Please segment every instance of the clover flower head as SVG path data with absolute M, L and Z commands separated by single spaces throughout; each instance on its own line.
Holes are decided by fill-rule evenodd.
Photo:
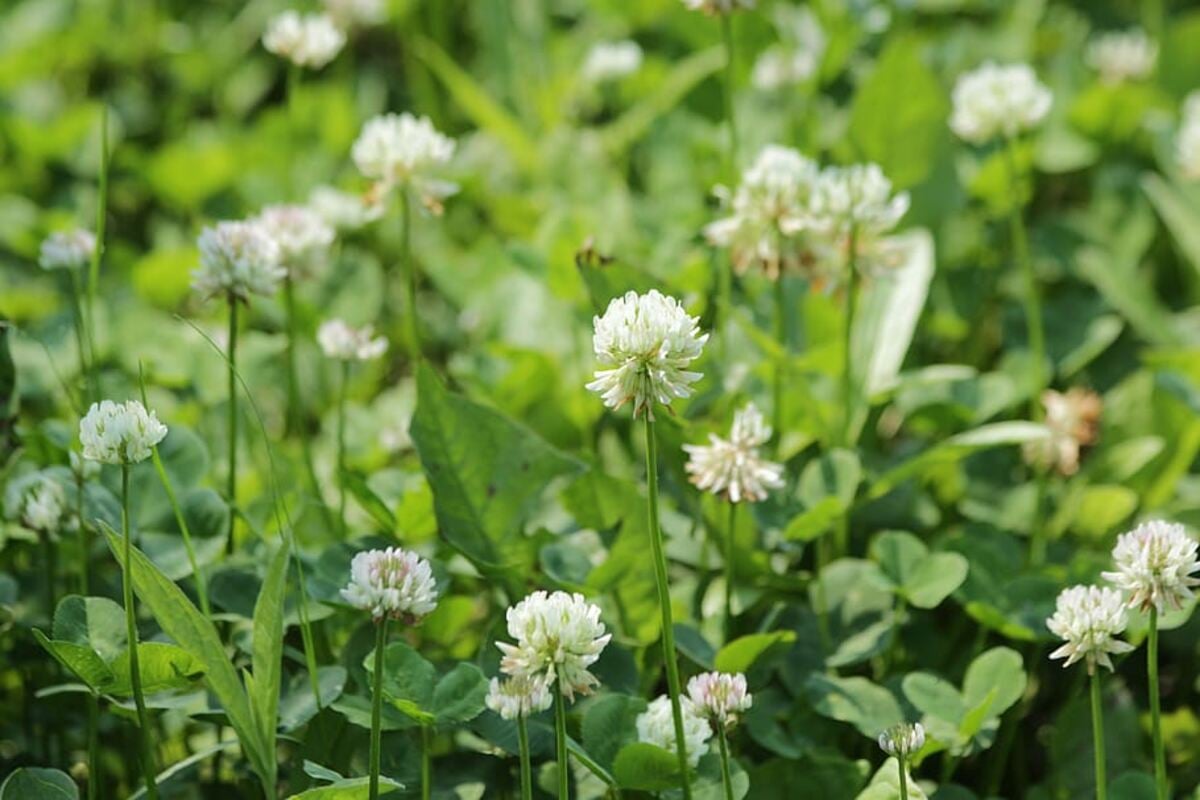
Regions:
M 1052 468 L 1064 476 L 1074 475 L 1078 470 L 1080 454 L 1083 447 L 1093 444 L 1097 440 L 1098 425 L 1102 409 L 1102 399 L 1095 392 L 1079 387 L 1074 387 L 1063 393 L 1052 390 L 1045 391 L 1041 397 L 1045 412 L 1044 423 L 1051 433 L 1048 437 L 1028 442 L 1023 447 L 1023 457 L 1027 463 L 1046 469 Z
M 639 742 L 648 743 L 669 751 L 674 752 L 677 746 L 671 701 L 667 695 L 661 695 L 648 704 L 647 710 L 636 717 L 636 728 Z M 694 769 L 701 758 L 708 750 L 708 742 L 714 734 L 709 722 L 700 714 L 692 700 L 683 695 L 680 699 L 684 732 L 684 743 L 689 766 Z
M 319 186 L 309 195 L 308 206 L 316 214 L 329 226 L 337 230 L 357 230 L 381 218 L 385 210 L 383 204 L 363 195 L 344 191 L 328 186 Z
M 380 24 L 387 20 L 388 13 L 386 0 L 324 0 L 323 5 L 326 13 L 333 18 L 334 22 L 343 28 L 372 26 Z
M 502 654 L 501 671 L 512 677 L 543 680 L 547 687 L 558 685 L 558 693 L 573 701 L 576 693 L 589 694 L 599 682 L 587 669 L 597 660 L 611 638 L 600 619 L 600 608 L 586 601 L 582 595 L 558 591 L 548 594 L 544 591 L 536 591 L 508 610 L 506 615 L 508 632 L 517 644 L 496 643 Z
M 376 180 L 384 190 L 399 185 L 413 185 L 422 196 L 428 206 L 457 191 L 456 185 L 433 179 L 433 173 L 449 161 L 455 150 L 455 141 L 438 132 L 427 117 L 418 118 L 406 112 L 401 114 L 390 113 L 374 117 L 366 123 L 352 148 L 352 157 L 358 169 L 364 176 Z
M 55 480 L 43 473 L 35 473 L 20 491 L 13 514 L 26 528 L 46 534 L 57 532 L 62 526 L 67 510 L 67 498 L 63 487 Z
M 547 683 L 542 675 L 510 677 L 503 680 L 492 678 L 489 684 L 489 689 L 485 702 L 488 708 L 506 720 L 517 720 L 548 709 L 552 703 L 552 697 Z
M 1155 520 L 1143 523 L 1119 537 L 1112 554 L 1115 562 L 1115 571 L 1105 572 L 1101 576 L 1129 595 L 1128 606 L 1146 611 L 1155 608 L 1160 613 L 1169 609 L 1178 609 L 1195 595 L 1191 588 L 1200 585 L 1200 578 L 1193 576 L 1200 568 L 1197 558 L 1198 541 L 1190 536 L 1182 525 Z
M 352 606 L 371 613 L 373 619 L 377 622 L 385 618 L 401 620 L 414 625 L 434 610 L 437 604 L 436 584 L 429 562 L 413 552 L 396 547 L 359 552 L 352 560 L 350 582 L 341 591 L 341 596 Z
M 296 66 L 320 69 L 334 59 L 345 43 L 346 37 L 329 14 L 301 14 L 289 9 L 270 20 L 262 39 L 264 47 L 270 52 L 290 61 Z
M 301 205 L 273 205 L 263 209 L 255 220 L 274 241 L 279 251 L 281 265 L 294 275 L 302 273 L 322 260 L 335 239 L 334 229 L 322 216 L 310 207 Z
M 84 458 L 104 463 L 130 465 L 141 461 L 151 456 L 152 448 L 164 439 L 168 431 L 167 427 L 158 420 L 154 411 L 148 411 L 138 400 L 130 400 L 122 403 L 106 400 L 93 404 L 81 421 L 79 433 Z
M 782 42 L 767 49 L 755 62 L 752 72 L 752 85 L 761 91 L 772 91 L 807 82 L 818 73 L 827 45 L 827 37 L 816 16 L 808 6 L 798 7 L 780 5 L 775 7 L 775 24 L 780 34 Z
M 892 184 L 877 164 L 869 163 L 840 167 L 828 167 L 822 171 L 813 188 L 809 209 L 813 227 L 837 240 L 847 239 L 852 231 L 861 244 L 890 232 L 909 209 L 910 198 L 906 191 L 893 195 Z
M 1010 137 L 1037 127 L 1049 112 L 1053 97 L 1049 89 L 1039 82 L 1033 68 L 1026 64 L 999 65 L 989 62 L 973 71 L 960 76 L 953 91 L 953 109 L 949 124 L 956 135 L 968 142 L 981 144 L 1001 136 Z
M 1153 72 L 1157 61 L 1158 46 L 1141 28 L 1132 28 L 1126 31 L 1109 32 L 1095 37 L 1087 46 L 1086 59 L 1089 66 L 1098 72 L 1104 83 L 1114 84 L 1145 79 Z
M 925 742 L 925 732 L 923 726 L 919 723 L 901 723 L 891 727 L 879 734 L 878 743 L 881 749 L 890 756 L 901 758 L 906 758 L 921 749 Z
M 622 40 L 614 42 L 598 42 L 589 50 L 583 64 L 581 72 L 584 79 L 592 84 L 618 80 L 636 72 L 641 67 L 643 60 L 643 49 L 633 40 Z
M 690 10 L 701 12 L 711 16 L 730 14 L 739 10 L 749 10 L 755 8 L 757 0 L 682 0 L 684 6 Z
M 276 291 L 278 283 L 288 274 L 280 262 L 281 254 L 278 244 L 258 221 L 223 221 L 202 230 L 198 239 L 200 266 L 192 272 L 192 287 L 204 297 L 227 293 L 246 302 L 252 293 L 269 297 Z
M 685 467 L 690 481 L 702 491 L 709 491 L 734 503 L 745 502 L 760 502 L 768 496 L 768 490 L 783 487 L 783 466 L 762 457 L 759 452 L 759 447 L 769 441 L 772 431 L 755 405 L 750 403 L 735 414 L 733 425 L 728 439 L 710 433 L 708 445 L 683 445 L 689 457 Z
M 78 229 L 56 232 L 46 237 L 41 244 L 39 254 L 39 265 L 44 269 L 68 269 L 77 270 L 89 264 L 97 244 L 95 235 L 90 230 Z
M 687 693 L 697 714 L 705 718 L 714 725 L 725 730 L 732 729 L 738 722 L 741 714 L 749 710 L 752 704 L 752 696 L 748 691 L 745 677 L 742 673 L 729 674 L 714 672 L 707 672 L 692 677 L 687 683 Z
M 777 279 L 783 268 L 799 264 L 803 251 L 792 237 L 806 228 L 809 219 L 808 204 L 819 174 L 816 164 L 793 149 L 777 145 L 768 145 L 760 152 L 751 166 L 744 171 L 739 185 L 732 195 L 723 187 L 718 187 L 718 195 L 725 199 L 730 214 L 707 225 L 704 232 L 710 244 L 730 249 L 735 269 L 741 272 L 753 265 L 760 265 L 769 277 Z
M 355 360 L 364 361 L 376 359 L 383 355 L 387 348 L 387 340 L 383 337 L 375 337 L 373 326 L 369 325 L 356 329 L 339 319 L 333 319 L 322 323 L 317 332 L 318 342 L 324 354 L 330 358 L 347 361 Z
M 700 333 L 698 319 L 689 315 L 678 301 L 655 290 L 640 295 L 632 291 L 611 301 L 602 316 L 594 317 L 593 349 L 600 366 L 586 388 L 600 395 L 606 407 L 617 409 L 627 403 L 632 403 L 635 417 L 645 414 L 653 420 L 653 404 L 669 405 L 673 399 L 691 396 L 691 387 L 703 374 L 686 369 L 700 355 L 709 335 Z
M 1064 668 L 1081 660 L 1085 661 L 1090 675 L 1098 664 L 1112 670 L 1110 654 L 1120 654 L 1134 650 L 1130 644 L 1115 638 L 1126 629 L 1126 606 L 1120 592 L 1110 588 L 1078 585 L 1064 590 L 1057 597 L 1055 614 L 1047 620 L 1047 629 L 1064 640 L 1064 644 L 1050 654 L 1051 659 L 1066 658 Z
M 1183 177 L 1189 180 L 1200 180 L 1200 89 L 1189 94 L 1183 105 L 1182 120 L 1175 139 L 1175 156 L 1178 167 Z

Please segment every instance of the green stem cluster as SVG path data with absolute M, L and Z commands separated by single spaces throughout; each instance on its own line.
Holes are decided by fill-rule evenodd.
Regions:
M 147 797 L 151 800 L 158 800 L 150 737 L 149 719 L 142 688 L 138 647 L 138 636 L 132 586 L 132 552 L 129 493 L 130 465 L 122 464 L 122 531 L 124 543 L 123 552 L 123 597 L 125 608 L 131 686 L 135 704 L 138 723 L 142 773 Z

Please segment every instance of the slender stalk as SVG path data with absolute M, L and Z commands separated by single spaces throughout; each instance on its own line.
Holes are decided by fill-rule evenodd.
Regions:
M 555 718 L 556 753 L 559 789 L 558 794 L 559 800 L 569 800 L 569 760 L 567 747 L 566 720 L 566 698 L 560 691 L 554 699 Z
M 1041 396 L 1047 385 L 1045 372 L 1046 354 L 1041 305 L 1040 291 L 1030 254 L 1027 232 L 1022 214 L 1023 208 L 1017 186 L 1020 179 L 1017 156 L 1017 139 L 1009 138 L 1006 143 L 1005 151 L 1013 195 L 1009 213 L 1010 237 L 1014 256 L 1022 273 L 1025 285 L 1023 302 L 1032 361 L 1030 379 L 1032 392 L 1030 412 L 1034 421 L 1042 420 Z
M 376 800 L 379 796 L 379 783 L 381 759 L 382 688 L 384 665 L 384 654 L 387 636 L 388 617 L 385 616 L 377 623 L 374 664 L 369 766 L 369 800 Z
M 1161 726 L 1161 711 L 1158 660 L 1158 609 L 1152 606 L 1150 612 L 1148 639 L 1147 660 L 1155 773 L 1156 800 L 1168 800 L 1165 755 Z
M 731 638 L 733 622 L 732 603 L 732 598 L 735 570 L 734 560 L 736 529 L 737 503 L 730 502 L 726 535 L 724 559 L 725 571 L 724 612 L 725 620 L 725 633 L 727 642 Z
M 519 750 L 521 789 L 521 800 L 532 800 L 532 776 L 528 737 L 527 722 L 523 715 L 517 719 Z
M 718 736 L 722 781 L 725 800 L 735 800 L 733 789 L 729 761 L 728 744 L 724 726 L 718 726 Z
M 789 354 L 789 343 L 788 306 L 784 277 L 781 273 L 776 279 L 774 289 L 776 304 L 776 336 L 781 349 L 780 356 L 776 364 L 773 411 L 774 419 L 774 432 L 779 449 L 781 449 L 785 422 L 785 411 L 784 406 Z
M 907 758 L 902 752 L 898 757 L 899 782 L 900 794 L 900 800 L 908 800 L 907 773 Z
M 672 708 L 681 783 L 684 800 L 691 800 L 691 787 L 680 697 L 680 682 L 674 642 L 672 613 L 665 554 L 658 512 L 657 445 L 653 419 L 647 413 L 645 420 L 645 437 L 649 528 L 662 626 L 663 653 Z
M 725 74 L 725 83 L 723 95 L 725 121 L 729 131 L 729 141 L 726 166 L 727 180 L 731 186 L 737 183 L 738 148 L 738 136 L 733 99 L 734 83 L 734 45 L 731 21 L 728 14 L 721 14 L 720 19 L 723 41 L 726 53 Z M 723 258 L 714 258 L 713 267 L 716 272 L 717 306 L 714 318 L 714 329 L 721 330 L 728 319 L 732 309 L 732 266 Z M 725 337 L 718 336 L 719 362 L 725 363 L 727 352 Z
M 44 571 L 44 599 L 47 610 L 47 618 L 52 621 L 55 613 L 56 599 L 57 567 L 56 550 L 48 532 L 42 532 L 39 537 L 42 554 L 42 567 Z
M 1105 743 L 1103 724 L 1102 698 L 1099 669 L 1093 669 L 1090 678 L 1090 689 L 1093 736 L 1096 795 L 1097 800 L 1105 800 L 1107 792 Z
M 81 472 L 76 471 L 75 477 L 76 487 L 76 507 L 75 511 L 80 533 L 80 594 L 85 597 L 89 595 L 90 589 L 90 566 L 91 532 L 84 518 L 84 480 Z
M 78 359 L 84 400 L 82 406 L 87 407 L 96 396 L 89 361 L 89 348 L 85 341 L 87 336 L 83 307 L 83 288 L 80 284 L 80 278 L 75 269 L 67 269 L 72 296 L 73 320 L 74 335 L 78 352 Z
M 337 460 L 339 493 L 338 510 L 339 530 L 342 540 L 346 538 L 347 530 L 345 517 L 346 499 L 346 484 L 345 480 L 346 462 L 345 433 L 347 387 L 349 380 L 350 361 L 342 361 L 339 387 L 337 417 Z
M 227 428 L 228 462 L 227 487 L 227 501 L 230 507 L 226 552 L 231 555 L 234 551 L 234 540 L 237 512 L 236 494 L 237 478 L 237 443 L 238 409 L 236 366 L 238 326 L 238 303 L 237 298 L 231 291 L 228 295 L 229 315 L 228 342 L 228 405 Z
M 88 759 L 87 800 L 99 800 L 101 792 L 98 725 L 99 708 L 98 696 L 93 693 L 89 693 L 87 703 L 87 739 Z
M 735 64 L 735 50 L 731 14 L 723 13 L 719 15 L 726 57 L 725 62 L 725 84 L 723 96 L 726 121 L 729 131 L 729 171 L 731 176 L 736 174 L 739 145 L 739 139 L 734 106 Z
M 421 794 L 422 800 L 430 800 L 432 791 L 431 746 L 431 730 L 429 725 L 421 725 Z
M 410 188 L 406 185 L 402 189 L 400 195 L 401 208 L 402 258 L 401 264 L 406 287 L 406 309 L 408 320 L 408 340 L 409 358 L 414 370 L 421 357 L 421 344 L 416 295 L 417 291 L 417 269 L 412 257 L 411 235 L 412 231 L 412 200 Z
M 285 433 L 290 435 L 300 432 L 300 403 L 297 376 L 296 360 L 295 299 L 294 282 L 290 269 L 283 279 L 283 291 L 285 312 L 286 342 L 286 377 L 287 403 L 285 421 Z M 306 443 L 306 438 L 302 436 L 301 441 Z
M 319 713 L 323 708 L 323 703 L 321 697 L 319 675 L 315 649 L 315 642 L 311 627 L 308 603 L 305 575 L 299 552 L 293 538 L 289 544 L 297 575 L 299 599 L 298 604 L 302 641 L 311 690 L 314 698 L 315 706 Z
M 129 503 L 130 465 L 122 464 L 122 530 L 124 541 L 123 590 L 127 632 L 127 640 L 130 656 L 130 678 L 137 714 L 143 779 L 148 800 L 157 800 L 158 796 L 150 739 L 149 720 L 142 689 L 138 649 L 138 637 L 132 585 L 132 551 Z
M 95 370 L 97 359 L 95 348 L 95 312 L 100 268 L 105 249 L 108 191 L 109 157 L 108 118 L 108 106 L 102 103 L 100 126 L 100 154 L 97 207 L 95 230 L 96 245 L 89 266 L 88 280 L 86 288 L 87 322 L 87 339 L 89 350 L 90 375 L 92 383 L 93 400 L 99 398 L 99 382 Z
M 860 279 L 856 263 L 857 233 L 854 226 L 850 227 L 846 260 L 846 275 L 847 283 L 845 303 L 845 315 L 843 335 L 842 394 L 843 413 L 844 413 L 841 445 L 849 447 L 854 444 L 853 424 L 856 401 L 854 377 L 853 346 L 853 333 L 857 311 Z

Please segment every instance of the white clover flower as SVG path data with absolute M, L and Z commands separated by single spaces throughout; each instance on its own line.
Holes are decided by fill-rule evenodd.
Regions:
M 748 10 L 755 8 L 756 0 L 682 0 L 684 6 L 691 10 L 711 15 L 729 14 L 742 9 Z
M 199 236 L 200 266 L 192 272 L 192 287 L 204 297 L 227 293 L 240 300 L 248 300 L 251 294 L 270 296 L 276 291 L 278 284 L 287 274 L 280 262 L 281 252 L 275 240 L 257 221 L 223 221 L 204 229 Z
M 853 232 L 860 244 L 864 244 L 891 231 L 909 209 L 911 199 L 906 191 L 892 195 L 892 184 L 877 164 L 869 163 L 842 167 L 828 167 L 821 172 L 813 187 L 809 205 L 812 227 L 841 243 Z
M 768 48 L 755 62 L 752 72 L 752 85 L 761 91 L 770 91 L 805 83 L 816 75 L 820 67 L 827 45 L 827 38 L 815 14 L 806 6 L 798 8 L 779 4 L 775 10 L 775 23 L 782 40 L 780 44 Z
M 674 753 L 677 745 L 671 700 L 667 695 L 661 695 L 649 703 L 647 710 L 636 717 L 636 726 L 639 742 L 651 744 Z M 695 769 L 701 757 L 707 753 L 709 740 L 714 734 L 709 722 L 698 711 L 690 698 L 684 695 L 680 700 L 684 732 L 684 744 L 689 766 Z
M 168 431 L 167 427 L 158 420 L 154 411 L 148 411 L 138 400 L 131 400 L 121 403 L 106 400 L 93 404 L 81 421 L 79 433 L 84 459 L 112 464 L 134 464 L 151 456 L 151 449 L 164 439 Z
M 1078 471 L 1081 448 L 1096 442 L 1099 419 L 1102 409 L 1102 400 L 1095 392 L 1079 387 L 1075 387 L 1064 393 L 1048 390 L 1043 393 L 1042 402 L 1046 412 L 1044 423 L 1051 433 L 1048 437 L 1024 443 L 1022 451 L 1026 463 L 1045 469 L 1053 468 L 1066 477 Z
M 959 137 L 969 142 L 981 144 L 1000 136 L 1011 137 L 1034 128 L 1045 118 L 1052 104 L 1052 94 L 1048 88 L 1039 82 L 1033 69 L 1027 64 L 999 65 L 989 62 L 975 70 L 960 76 L 953 91 L 953 109 L 949 125 Z
M 370 612 L 376 622 L 385 618 L 403 620 L 410 624 L 414 624 L 433 611 L 437 604 L 436 584 L 429 562 L 410 551 L 397 547 L 360 552 L 352 559 L 350 583 L 341 590 L 341 596 L 352 606 Z
M 1176 161 L 1183 178 L 1190 180 L 1200 180 L 1200 90 L 1191 92 L 1184 102 L 1181 123 L 1177 132 L 1175 142 L 1175 151 Z
M 271 20 L 262 38 L 263 45 L 269 52 L 287 59 L 297 66 L 320 69 L 334 59 L 345 43 L 346 37 L 328 14 L 312 14 L 304 15 L 288 9 Z
M 401 114 L 391 113 L 377 116 L 366 123 L 353 145 L 351 156 L 363 176 L 376 180 L 384 192 L 394 186 L 412 186 L 420 195 L 424 203 L 436 212 L 440 209 L 440 201 L 457 191 L 457 185 L 434 178 L 434 172 L 449 161 L 455 150 L 454 140 L 438 132 L 427 117 L 418 118 L 406 112 Z
M 347 361 L 358 360 L 363 361 L 376 359 L 384 354 L 387 348 L 387 340 L 383 337 L 374 337 L 374 327 L 369 325 L 356 329 L 339 319 L 333 319 L 322 323 L 317 332 L 317 340 L 324 354 L 330 358 Z
M 752 696 L 747 690 L 747 684 L 744 675 L 740 673 L 730 674 L 715 672 L 708 672 L 693 677 L 688 681 L 687 692 L 696 713 L 710 721 L 713 725 L 726 730 L 732 729 L 738 723 L 740 716 L 751 708 Z
M 40 244 L 39 263 L 43 269 L 79 269 L 89 264 L 96 247 L 96 236 L 86 229 L 74 229 L 72 230 L 52 233 Z
M 599 682 L 587 669 L 596 661 L 611 638 L 600 619 L 600 608 L 586 601 L 582 595 L 558 591 L 548 594 L 544 591 L 536 591 L 508 610 L 506 615 L 508 631 L 517 644 L 496 643 L 502 652 L 501 671 L 513 677 L 543 680 L 548 688 L 558 682 L 558 692 L 572 701 L 576 693 L 589 694 Z
M 1129 594 L 1128 606 L 1147 611 L 1153 607 L 1161 613 L 1169 608 L 1177 609 L 1193 598 L 1192 587 L 1200 585 L 1200 578 L 1192 576 L 1200 567 L 1197 557 L 1198 542 L 1188 534 L 1182 525 L 1155 520 L 1143 523 L 1119 537 L 1113 553 L 1116 570 L 1102 573 L 1102 577 Z
M 782 465 L 763 458 L 759 453 L 759 447 L 769 441 L 772 431 L 755 405 L 751 402 L 735 414 L 729 438 L 725 439 L 710 433 L 708 445 L 683 445 L 689 457 L 685 467 L 690 481 L 702 491 L 709 491 L 734 503 L 745 502 L 760 502 L 766 499 L 769 490 L 784 486 Z
M 708 336 L 699 332 L 698 319 L 688 315 L 678 301 L 651 289 L 644 296 L 632 291 L 611 301 L 602 317 L 594 317 L 593 347 L 597 360 L 604 369 L 597 370 L 586 388 L 599 394 L 607 407 L 616 409 L 631 401 L 635 418 L 644 412 L 652 420 L 654 402 L 668 405 L 675 398 L 688 397 L 691 393 L 690 385 L 702 377 L 702 373 L 687 371 L 688 365 L 700 355 Z
M 594 83 L 617 80 L 634 73 L 641 67 L 643 60 L 643 49 L 633 40 L 623 40 L 614 42 L 601 42 L 593 45 L 587 54 L 581 70 L 584 80 Z
M 1133 28 L 1126 31 L 1104 33 L 1094 38 L 1087 47 L 1086 58 L 1088 65 L 1098 72 L 1104 82 L 1112 84 L 1145 79 L 1153 72 L 1157 61 L 1158 45 L 1139 28 Z
M 1113 588 L 1077 585 L 1062 591 L 1057 598 L 1055 614 L 1046 621 L 1047 628 L 1053 633 L 1063 639 L 1065 643 L 1050 654 L 1050 659 L 1065 658 L 1064 668 L 1084 659 L 1090 675 L 1098 664 L 1112 670 L 1110 655 L 1133 651 L 1132 645 L 1115 638 L 1126 629 L 1126 607 L 1121 594 Z
M 279 252 L 281 265 L 295 276 L 319 264 L 324 258 L 335 237 L 334 229 L 323 217 L 311 208 L 301 205 L 274 205 L 264 208 L 254 220 L 274 240 Z
M 716 191 L 726 202 L 730 215 L 707 225 L 704 232 L 709 242 L 716 246 L 729 248 L 735 269 L 741 273 L 753 265 L 760 265 L 770 278 L 777 278 L 784 267 L 799 265 L 804 251 L 792 237 L 807 227 L 809 218 L 808 203 L 819 174 L 816 164 L 793 149 L 769 144 L 759 154 L 751 166 L 744 171 L 740 184 L 732 195 L 722 186 Z
M 66 494 L 61 484 L 44 474 L 34 474 L 23 488 L 17 501 L 14 515 L 26 528 L 43 533 L 55 533 L 62 527 L 67 508 Z
M 382 203 L 371 201 L 362 195 L 344 191 L 328 186 L 319 186 L 309 195 L 308 206 L 315 213 L 328 225 L 337 230 L 357 230 L 381 218 L 385 209 Z
M 492 678 L 489 684 L 489 690 L 485 700 L 486 706 L 506 720 L 517 720 L 548 709 L 552 703 L 552 696 L 543 675 L 531 676 L 510 677 L 504 680 Z
M 355 27 L 363 27 L 377 25 L 386 21 L 388 12 L 386 0 L 323 0 L 325 12 L 331 16 L 336 23 L 344 28 Z
M 921 749 L 925 742 L 925 732 L 923 726 L 919 723 L 910 724 L 902 723 L 894 726 L 881 733 L 878 738 L 878 743 L 881 749 L 890 756 L 901 758 L 906 758 Z

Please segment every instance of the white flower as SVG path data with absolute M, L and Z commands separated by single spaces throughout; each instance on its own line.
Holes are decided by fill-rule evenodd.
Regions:
M 274 241 L 279 251 L 281 264 L 294 275 L 314 266 L 323 259 L 335 236 L 334 229 L 316 212 L 308 207 L 300 205 L 275 205 L 264 208 L 255 220 Z
M 134 464 L 151 456 L 151 449 L 164 439 L 168 431 L 167 427 L 158 420 L 154 411 L 148 411 L 138 400 L 131 400 L 121 403 L 106 400 L 93 404 L 81 421 L 79 433 L 84 459 L 112 464 Z
M 925 732 L 921 723 L 900 723 L 881 733 L 878 738 L 878 743 L 881 749 L 890 756 L 904 758 L 918 751 L 925 745 Z
M 274 293 L 280 280 L 287 274 L 280 263 L 281 255 L 279 246 L 260 224 L 254 221 L 222 221 L 211 227 L 206 227 L 199 236 L 200 266 L 193 271 L 192 287 L 204 296 L 228 293 L 239 299 L 248 300 L 251 293 L 268 296 Z
M 327 225 L 339 230 L 357 230 L 382 217 L 384 210 L 383 203 L 371 202 L 362 195 L 343 191 L 327 186 L 318 186 L 310 195 L 308 203 L 311 210 L 321 217 Z
M 384 190 L 396 185 L 413 185 L 429 205 L 457 191 L 457 186 L 432 178 L 434 171 L 446 164 L 454 154 L 455 142 L 437 131 L 427 117 L 418 118 L 406 112 L 401 114 L 391 113 L 375 117 L 367 122 L 353 145 L 351 155 L 357 167 L 364 176 L 378 181 Z
M 683 445 L 690 458 L 685 466 L 690 481 L 700 489 L 726 498 L 731 502 L 759 502 L 766 499 L 769 490 L 783 487 L 783 466 L 759 456 L 758 448 L 770 439 L 772 431 L 755 405 L 751 402 L 735 414 L 729 438 L 725 439 L 710 433 L 708 445 Z
M 1119 591 L 1105 587 L 1076 585 L 1064 590 L 1057 597 L 1055 614 L 1046 621 L 1047 628 L 1053 633 L 1063 639 L 1065 643 L 1049 655 L 1051 659 L 1066 657 L 1064 668 L 1084 659 L 1090 675 L 1098 664 L 1113 670 L 1109 654 L 1120 654 L 1134 650 L 1130 644 L 1115 638 L 1126 629 L 1126 606 Z
M 1127 31 L 1106 33 L 1098 36 L 1089 43 L 1086 54 L 1087 64 L 1097 71 L 1104 82 L 1114 84 L 1147 78 L 1154 70 L 1158 54 L 1158 45 L 1139 28 L 1133 28 Z
M 806 228 L 808 217 L 808 203 L 819 173 L 815 163 L 790 148 L 768 144 L 759 154 L 751 166 L 745 170 L 735 193 L 729 198 L 728 190 L 718 186 L 718 192 L 727 199 L 730 215 L 706 226 L 704 233 L 710 244 L 730 248 L 735 270 L 744 271 L 752 265 L 760 265 L 770 278 L 776 278 L 783 267 L 799 264 L 804 252 L 791 237 Z
M 387 348 L 387 340 L 383 337 L 374 337 L 374 327 L 369 325 L 356 329 L 339 319 L 333 319 L 322 323 L 318 330 L 317 338 L 323 353 L 328 357 L 341 360 L 372 360 L 383 355 Z
M 780 5 L 775 8 L 775 23 L 783 42 L 765 51 L 756 61 L 752 73 L 752 84 L 761 91 L 771 91 L 804 83 L 817 74 L 823 58 L 827 44 L 826 36 L 815 14 L 806 6 L 797 8 L 792 6 Z
M 558 692 L 572 701 L 576 693 L 589 694 L 599 682 L 587 669 L 596 661 L 611 638 L 600 619 L 600 608 L 586 601 L 582 595 L 558 591 L 548 594 L 544 591 L 536 591 L 508 610 L 506 615 L 508 631 L 517 644 L 496 643 L 503 654 L 501 670 L 508 675 L 528 679 L 542 679 L 548 687 L 558 682 Z
M 1023 455 L 1026 462 L 1043 468 L 1053 468 L 1063 475 L 1074 475 L 1078 470 L 1081 448 L 1095 442 L 1102 405 L 1101 398 L 1094 392 L 1079 387 L 1075 387 L 1064 393 L 1048 390 L 1043 393 L 1042 402 L 1046 412 L 1044 423 L 1051 433 L 1048 437 L 1028 442 L 1023 446 Z
M 756 4 L 756 0 L 682 0 L 683 4 L 690 10 L 699 11 L 711 15 L 728 14 L 741 9 L 753 9 Z
M 1155 520 L 1144 523 L 1119 537 L 1113 553 L 1116 571 L 1101 573 L 1104 578 L 1129 594 L 1128 606 L 1147 611 L 1153 606 L 1161 613 L 1169 608 L 1177 609 L 1193 597 L 1192 587 L 1200 585 L 1200 578 L 1192 576 L 1200 567 L 1197 557 L 1198 542 L 1188 534 L 1182 525 Z
M 345 35 L 328 14 L 313 14 L 303 15 L 289 9 L 271 20 L 262 38 L 264 47 L 271 53 L 287 59 L 297 66 L 319 69 L 333 60 L 346 42 Z
M 511 677 L 502 681 L 497 678 L 492 678 L 489 684 L 489 690 L 485 700 L 487 707 L 506 720 L 513 720 L 546 710 L 552 703 L 552 697 L 547 683 L 543 676 L 529 676 Z
M 1181 123 L 1176 135 L 1175 146 L 1176 161 L 1183 178 L 1191 180 L 1200 180 L 1200 89 L 1189 94 L 1184 103 Z
M 376 25 L 386 21 L 388 13 L 386 0 L 323 0 L 325 11 L 333 18 L 335 22 L 343 27 L 365 26 Z
M 853 232 L 860 246 L 891 231 L 910 207 L 910 197 L 905 191 L 892 196 L 892 185 L 878 165 L 871 163 L 840 167 L 828 167 L 822 171 L 813 188 L 809 206 L 812 227 L 842 243 Z
M 611 301 L 602 317 L 594 317 L 593 347 L 597 360 L 604 369 L 597 370 L 586 388 L 600 394 L 606 407 L 616 409 L 632 401 L 634 417 L 644 413 L 653 420 L 653 403 L 668 405 L 674 399 L 691 395 L 690 385 L 701 378 L 703 374 L 685 369 L 700 355 L 708 336 L 699 332 L 698 319 L 688 315 L 678 301 L 651 289 L 644 296 L 632 291 Z
M 341 591 L 341 596 L 354 607 L 370 612 L 375 622 L 384 618 L 401 619 L 413 624 L 433 611 L 437 604 L 436 585 L 429 562 L 412 552 L 396 547 L 360 552 L 352 559 L 350 583 Z
M 990 62 L 973 71 L 960 76 L 953 91 L 953 110 L 949 125 L 957 135 L 968 142 L 981 144 L 1000 136 L 1012 137 L 1020 133 L 1034 128 L 1045 118 L 1052 104 L 1052 92 L 1039 82 L 1033 69 L 1024 63 L 1002 66 Z
M 60 484 L 44 474 L 34 474 L 21 492 L 16 504 L 15 515 L 26 528 L 44 533 L 57 532 L 62 526 L 67 504 L 66 493 Z
M 752 696 L 748 691 L 745 677 L 742 673 L 729 674 L 714 672 L 709 672 L 692 677 L 687 683 L 687 692 L 697 714 L 706 718 L 715 725 L 726 730 L 730 729 L 738 723 L 740 715 L 749 710 L 752 704 Z
M 592 46 L 585 58 L 581 72 L 585 80 L 596 83 L 620 79 L 637 71 L 641 66 L 643 59 L 643 51 L 635 41 L 628 40 L 613 42 L 601 42 Z
M 43 269 L 79 269 L 89 264 L 96 247 L 96 237 L 90 231 L 83 229 L 75 229 L 51 234 L 40 244 L 39 263 Z
M 677 744 L 671 700 L 667 695 L 661 695 L 649 703 L 647 710 L 636 717 L 636 726 L 639 742 L 651 744 L 672 752 L 676 752 Z M 683 696 L 680 700 L 683 722 L 685 748 L 689 766 L 695 769 L 701 757 L 708 751 L 708 742 L 714 733 L 708 721 L 700 715 L 689 697 Z

